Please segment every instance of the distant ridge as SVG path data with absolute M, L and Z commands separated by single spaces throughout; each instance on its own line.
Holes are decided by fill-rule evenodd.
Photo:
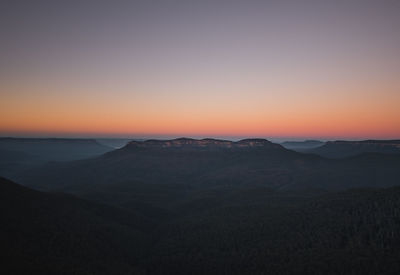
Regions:
M 352 141 L 341 140 L 338 140 L 334 141 L 330 141 L 327 143 L 341 143 L 350 144 L 348 143 L 355 144 L 359 143 L 362 144 L 385 144 L 396 145 L 400 145 L 400 140 L 370 140 Z
M 351 141 L 338 140 L 336 141 L 330 141 L 326 143 L 322 146 L 308 151 L 306 152 L 317 154 L 324 157 L 333 158 L 342 158 L 354 156 L 364 153 L 371 153 L 394 154 L 400 154 L 400 140 L 373 140 Z
M 94 139 L 55 138 L 26 138 L 4 137 L 0 137 L 0 150 L 14 151 L 17 155 L 22 153 L 31 156 L 31 161 L 39 162 L 52 161 L 67 161 L 87 158 L 100 155 L 113 150 L 114 148 L 101 144 Z
M 325 144 L 326 143 L 318 140 L 306 140 L 304 141 L 286 141 L 280 144 L 284 147 L 288 149 L 294 150 L 300 152 L 304 152 L 307 150 L 319 147 Z

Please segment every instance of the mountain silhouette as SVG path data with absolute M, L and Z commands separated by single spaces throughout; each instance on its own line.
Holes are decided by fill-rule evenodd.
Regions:
M 95 139 L 75 139 L 53 138 L 0 138 L 0 175 L 11 178 L 21 173 L 27 169 L 52 161 L 69 161 L 88 158 L 98 156 L 114 149 L 113 148 L 100 144 Z
M 320 147 L 308 150 L 307 152 L 330 158 L 343 158 L 347 157 L 354 156 L 364 153 L 372 153 L 395 154 L 400 154 L 400 140 L 365 140 L 363 141 L 331 141 L 326 143 Z
M 113 148 L 99 143 L 94 139 L 89 139 L 45 138 L 15 138 L 9 137 L 7 138 L 0 138 L 0 149 L 15 151 L 25 153 L 31 155 L 34 160 L 39 161 L 65 161 L 81 159 L 103 154 L 109 151 L 113 150 Z
M 107 153 L 99 157 L 83 160 L 61 163 L 51 163 L 18 175 L 15 179 L 23 184 L 46 190 L 59 190 L 71 192 L 80 192 L 86 189 L 96 189 L 96 186 L 137 183 L 154 184 L 175 184 L 185 186 L 185 188 L 201 188 L 205 186 L 232 185 L 259 185 L 278 190 L 318 189 L 323 190 L 342 190 L 353 187 L 383 187 L 396 185 L 400 176 L 400 156 L 396 155 L 374 154 L 365 154 L 355 158 L 349 158 L 341 160 L 333 160 L 310 154 L 305 154 L 292 151 L 263 139 L 249 139 L 236 142 L 210 139 L 199 140 L 182 138 L 173 140 L 150 140 L 141 142 L 133 141 L 129 143 L 124 147 Z

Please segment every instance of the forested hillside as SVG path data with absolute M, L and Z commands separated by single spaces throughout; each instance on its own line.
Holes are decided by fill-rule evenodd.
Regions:
M 142 200 L 155 201 L 153 212 L 146 208 L 132 205 L 129 211 L 74 198 L 66 195 L 37 192 L 1 179 L 1 218 L 4 223 L 1 229 L 3 258 L 13 273 L 70 274 L 271 274 L 398 274 L 400 270 L 400 188 L 351 190 L 339 193 L 318 194 L 314 193 L 281 192 L 259 187 L 241 187 L 209 188 L 178 199 L 166 196 L 162 200 L 155 192 L 137 194 Z
M 142 270 L 138 266 L 138 260 L 145 255 L 152 228 L 152 222 L 140 215 L 115 208 L 75 198 L 69 195 L 44 193 L 32 190 L 21 186 L 0 177 L 0 217 L 1 221 L 0 236 L 3 274 L 130 274 Z

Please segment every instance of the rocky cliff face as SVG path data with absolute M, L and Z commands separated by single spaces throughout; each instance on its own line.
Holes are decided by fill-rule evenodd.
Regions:
M 186 147 L 220 148 L 232 148 L 255 147 L 278 148 L 283 148 L 279 145 L 271 142 L 265 139 L 244 139 L 236 142 L 225 140 L 212 139 L 208 138 L 204 139 L 178 138 L 177 139 L 167 140 L 147 140 L 142 142 L 138 141 L 132 141 L 125 147 L 130 148 L 153 148 L 151 147 L 160 148 L 166 148 L 170 147 L 175 148 L 183 147 L 188 148 Z

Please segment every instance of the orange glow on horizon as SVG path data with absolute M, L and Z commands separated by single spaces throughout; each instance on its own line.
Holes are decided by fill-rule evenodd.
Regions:
M 355 138 L 400 138 L 400 112 L 386 104 L 379 109 L 369 109 L 364 106 L 338 110 L 326 108 L 313 108 L 308 105 L 294 110 L 286 109 L 247 110 L 243 109 L 238 113 L 223 111 L 219 114 L 212 110 L 208 112 L 183 112 L 179 110 L 166 112 L 151 110 L 124 110 L 123 108 L 110 110 L 105 110 L 101 108 L 91 108 L 86 111 L 84 106 L 75 105 L 58 105 L 51 108 L 44 106 L 24 103 L 17 106 L 10 105 L 1 107 L 0 133 L 59 135 L 77 135 L 106 136 L 110 135 L 131 136 L 156 136 L 160 135 L 181 136 L 232 136 L 285 137 L 332 137 Z
M 328 4 L 311 1 L 251 1 L 187 1 L 156 5 L 151 1 L 127 1 L 123 4 L 108 3 L 94 7 L 66 1 L 65 5 L 56 5 L 52 8 L 38 4 L 21 12 L 21 4 L 5 6 L 3 41 L 0 55 L 0 136 L 117 136 L 136 137 L 169 136 L 335 138 L 400 138 L 400 37 L 398 29 L 400 25 L 400 5 L 395 1 L 365 1 L 361 4 L 336 1 Z
M 400 138 L 400 94 L 397 90 L 397 81 L 386 82 L 384 86 L 379 83 L 368 83 L 361 85 L 354 83 L 333 83 L 327 88 L 322 84 L 309 85 L 296 83 L 279 86 L 253 86 L 246 92 L 241 92 L 242 88 L 234 89 L 230 86 L 221 86 L 218 93 L 184 92 L 179 89 L 175 91 L 166 89 L 152 94 L 150 90 L 138 93 L 122 88 L 111 93 L 105 88 L 96 90 L 68 85 L 64 87 L 58 83 L 49 84 L 24 82 L 13 81 L 13 85 L 3 85 L 4 94 L 0 103 L 0 135 L 90 136 L 141 136 L 145 137 L 158 136 L 260 137 L 353 138 L 380 138 L 385 139 Z
M 378 101 L 373 97 L 369 99 L 364 97 L 364 101 L 338 101 L 334 99 L 324 101 L 308 102 L 299 100 L 286 103 L 282 101 L 271 102 L 265 101 L 251 103 L 240 101 L 242 98 L 233 98 L 228 102 L 215 104 L 207 102 L 201 102 L 187 106 L 175 98 L 170 101 L 139 102 L 135 104 L 128 101 L 120 103 L 104 100 L 93 102 L 88 99 L 65 98 L 61 95 L 57 98 L 38 98 L 30 95 L 23 98 L 15 97 L 11 95 L 7 98 L 3 97 L 0 112 L 0 134 L 5 135 L 19 134 L 72 135 L 100 135 L 149 136 L 160 135 L 183 136 L 229 136 L 302 137 L 393 138 L 400 137 L 400 112 L 398 96 L 389 97 L 384 100 Z

